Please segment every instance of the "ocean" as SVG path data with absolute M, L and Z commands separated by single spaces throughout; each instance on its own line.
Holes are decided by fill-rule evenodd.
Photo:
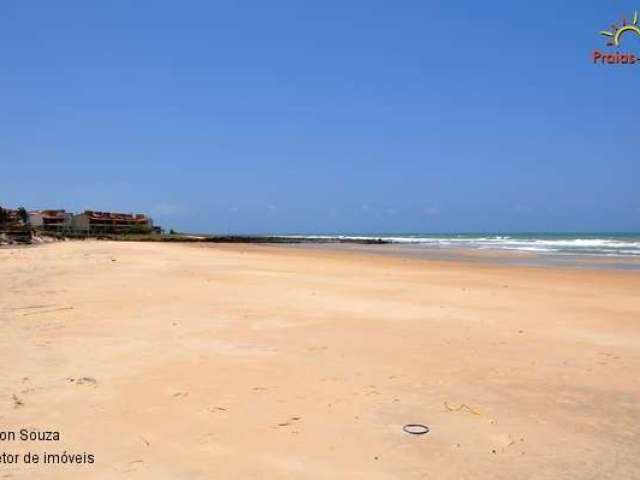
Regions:
M 378 239 L 399 245 L 410 245 L 430 250 L 455 249 L 525 252 L 549 255 L 556 255 L 640 258 L 640 233 L 620 233 L 586 234 L 571 233 L 563 234 L 552 233 L 534 234 L 515 234 L 507 233 L 485 234 L 473 234 L 394 234 L 322 235 L 296 235 L 296 237 L 327 239 L 336 238 L 347 239 L 373 240 Z

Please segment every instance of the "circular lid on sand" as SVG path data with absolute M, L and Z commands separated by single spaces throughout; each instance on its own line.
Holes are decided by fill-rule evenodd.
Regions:
M 403 426 L 403 431 L 410 434 L 417 435 L 422 435 L 427 433 L 430 431 L 429 427 L 424 425 L 418 424 L 408 424 Z

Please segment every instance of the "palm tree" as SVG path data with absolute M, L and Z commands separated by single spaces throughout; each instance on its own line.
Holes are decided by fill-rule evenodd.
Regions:
M 29 217 L 28 213 L 24 207 L 21 207 L 17 209 L 18 216 L 22 221 L 24 225 L 28 225 Z

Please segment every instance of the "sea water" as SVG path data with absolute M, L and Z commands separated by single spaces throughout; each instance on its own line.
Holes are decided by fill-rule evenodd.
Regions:
M 445 249 L 458 248 L 480 250 L 499 250 L 528 252 L 552 254 L 609 256 L 626 257 L 640 257 L 640 233 L 622 233 L 588 234 L 569 233 L 563 234 L 552 233 L 534 234 L 512 234 L 506 233 L 484 234 L 371 234 L 345 235 L 341 234 L 331 235 L 301 235 L 297 237 L 331 239 L 381 240 L 395 244 L 409 244 L 427 249 Z

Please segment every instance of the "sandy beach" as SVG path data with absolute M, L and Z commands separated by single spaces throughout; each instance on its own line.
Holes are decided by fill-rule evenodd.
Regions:
M 640 479 L 640 275 L 635 272 L 524 267 L 379 256 L 359 252 L 247 245 L 196 245 L 85 241 L 0 250 L 0 362 L 0 431 L 18 433 L 21 429 L 58 432 L 61 440 L 0 440 L 0 453 L 43 453 L 93 455 L 94 463 L 66 465 L 0 464 L 1 479 L 513 479 Z M 430 434 L 412 437 L 401 428 L 411 422 L 430 426 Z

